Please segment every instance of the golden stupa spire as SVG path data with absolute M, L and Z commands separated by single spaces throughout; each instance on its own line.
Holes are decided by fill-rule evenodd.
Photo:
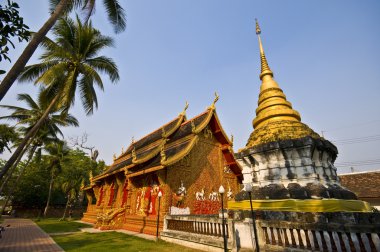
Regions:
M 260 88 L 260 92 L 258 102 L 258 106 L 256 110 L 256 116 L 253 120 L 253 126 L 254 130 L 248 140 L 247 147 L 255 146 L 256 145 L 280 140 L 293 139 L 307 136 L 311 136 L 315 138 L 320 137 L 315 133 L 309 127 L 301 122 L 300 114 L 292 108 L 292 104 L 287 100 L 285 95 L 277 83 L 273 78 L 273 73 L 270 68 L 266 59 L 260 35 L 261 30 L 256 18 L 256 32 L 258 39 L 260 51 L 261 67 L 260 79 L 262 82 Z
M 261 34 L 261 30 L 257 19 L 255 19 L 256 23 L 256 33 L 258 37 L 260 51 L 261 65 L 261 71 L 260 78 L 262 81 L 263 76 L 268 75 L 272 76 L 273 78 L 273 73 L 270 68 L 266 59 L 260 35 Z

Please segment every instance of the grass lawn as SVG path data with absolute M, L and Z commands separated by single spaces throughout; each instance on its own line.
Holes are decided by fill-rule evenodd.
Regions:
M 104 252 L 102 251 L 111 252 L 117 251 L 134 252 L 172 252 L 176 251 L 187 252 L 197 252 L 200 250 L 197 250 L 161 241 L 156 242 L 129 235 L 123 233 L 113 232 L 91 233 L 78 232 L 74 234 L 58 235 L 51 236 L 65 251 L 94 252 Z M 79 228 L 91 227 L 91 225 L 84 224 L 73 221 L 60 221 L 57 219 L 42 219 L 38 221 L 34 220 L 46 233 L 55 233 L 74 232 L 79 231 Z
M 162 241 L 157 242 L 116 232 L 106 232 L 102 233 L 80 233 L 68 235 L 54 236 L 53 238 L 65 251 L 96 252 L 110 251 L 115 252 L 119 251 L 134 252 L 172 252 L 176 251 L 187 252 L 198 252 L 199 250 L 189 248 Z
M 69 232 L 73 232 L 80 231 L 79 229 L 81 228 L 92 227 L 91 225 L 80 223 L 73 221 L 67 221 L 69 220 L 64 221 L 60 221 L 57 219 L 42 219 L 33 221 L 39 226 L 47 233 L 54 233 Z

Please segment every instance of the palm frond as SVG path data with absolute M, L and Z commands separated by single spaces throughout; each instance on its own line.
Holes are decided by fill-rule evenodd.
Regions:
M 33 99 L 29 94 L 23 93 L 22 94 L 18 94 L 17 99 L 19 101 L 23 101 L 31 108 L 35 110 L 38 110 L 40 107 L 39 106 Z
M 86 60 L 86 63 L 95 69 L 103 73 L 107 74 L 112 82 L 114 83 L 120 79 L 117 66 L 115 62 L 110 58 L 104 56 L 100 56 L 95 58 L 89 59 Z
M 80 92 L 82 104 L 87 115 L 93 114 L 94 110 L 94 105 L 96 109 L 97 107 L 98 109 L 98 105 L 96 93 L 94 88 L 93 85 L 94 80 L 93 80 L 92 76 L 88 75 L 83 75 L 79 82 Z
M 80 69 L 81 73 L 86 76 L 90 76 L 94 82 L 103 92 L 104 88 L 103 82 L 99 74 L 90 66 L 86 64 L 82 64 L 81 68 Z
M 109 20 L 113 26 L 116 33 L 119 33 L 125 30 L 126 26 L 126 17 L 124 9 L 120 5 L 118 0 L 103 0 L 103 3 L 105 7 L 108 17 Z
M 84 18 L 84 22 L 87 23 L 89 19 L 95 12 L 95 0 L 85 0 L 83 4 L 82 10 L 83 10 L 85 16 Z
M 39 77 L 46 71 L 55 65 L 59 63 L 58 61 L 45 61 L 47 62 L 43 62 L 36 64 L 30 65 L 25 67 L 23 71 L 19 76 L 18 79 L 20 82 L 33 81 Z

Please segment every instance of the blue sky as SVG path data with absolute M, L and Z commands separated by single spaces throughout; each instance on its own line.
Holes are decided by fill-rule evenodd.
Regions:
M 88 145 L 96 146 L 100 153 L 100 158 L 110 164 L 113 153 L 118 153 L 130 144 L 132 136 L 138 139 L 175 117 L 182 111 L 185 101 L 189 101 L 188 118 L 203 112 L 211 103 L 216 90 L 220 96 L 216 111 L 227 134 L 234 134 L 234 150 L 244 147 L 252 129 L 252 121 L 257 104 L 260 82 L 259 77 L 260 67 L 258 45 L 254 27 L 254 18 L 258 18 L 262 29 L 262 37 L 268 61 L 278 83 L 295 109 L 301 113 L 302 121 L 331 141 L 358 138 L 360 143 L 352 144 L 337 144 L 340 153 L 336 163 L 376 160 L 374 165 L 354 165 L 355 171 L 380 169 L 379 140 L 371 141 L 380 135 L 380 27 L 380 2 L 375 0 L 361 1 L 352 0 L 288 1 L 175 0 L 150 1 L 146 0 L 120 1 L 127 12 L 127 30 L 115 36 L 104 14 L 102 5 L 98 4 L 93 24 L 104 33 L 115 38 L 116 47 L 105 50 L 103 54 L 113 58 L 117 62 L 121 77 L 118 85 L 113 85 L 105 78 L 105 93 L 98 92 L 99 109 L 90 117 L 85 116 L 78 97 L 72 113 L 80 120 L 80 128 L 64 129 L 66 137 L 79 136 L 86 132 L 89 136 Z M 19 0 L 22 15 L 32 30 L 37 30 L 48 18 L 48 1 L 38 0 L 33 1 Z M 16 95 L 23 92 L 36 93 L 37 88 L 30 84 L 18 84 L 11 88 L 1 104 L 18 105 Z M 24 45 L 17 43 L 17 49 L 12 51 L 10 56 L 15 62 Z M 11 64 L 2 61 L 0 69 L 9 69 Z M 338 172 L 343 173 L 351 170 L 346 167 L 338 167 Z M 38 51 L 30 63 L 37 61 Z

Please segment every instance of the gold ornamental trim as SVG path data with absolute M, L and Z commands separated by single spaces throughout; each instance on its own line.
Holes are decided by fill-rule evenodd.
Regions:
M 326 199 L 309 199 L 305 200 L 291 199 L 285 199 L 281 200 L 252 200 L 252 208 L 255 210 L 280 211 L 303 212 L 371 212 L 372 208 L 368 202 L 357 200 Z M 233 210 L 250 210 L 250 201 L 248 200 L 238 202 L 232 201 L 228 201 L 228 209 Z
M 180 151 L 173 156 L 165 159 L 161 159 L 161 165 L 166 166 L 171 165 L 177 162 L 190 153 L 190 152 L 197 142 L 199 138 L 198 136 L 194 136 L 192 140 L 190 140 L 190 141 L 186 147 L 186 148 Z
M 146 174 L 165 168 L 165 166 L 159 165 L 161 166 L 156 166 L 151 168 L 145 169 L 141 171 L 139 171 L 132 173 L 126 174 L 126 178 L 129 178 L 137 176 Z

